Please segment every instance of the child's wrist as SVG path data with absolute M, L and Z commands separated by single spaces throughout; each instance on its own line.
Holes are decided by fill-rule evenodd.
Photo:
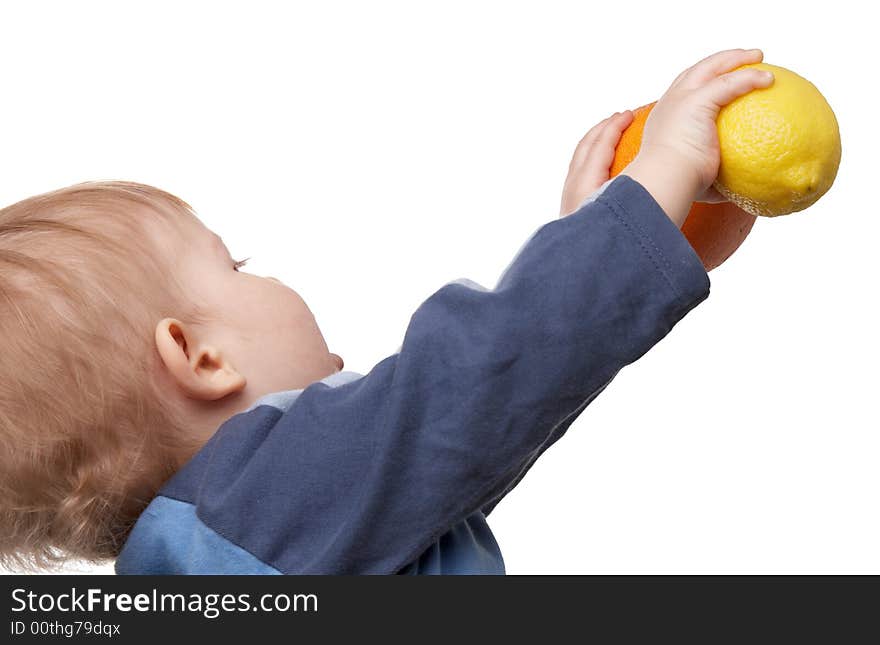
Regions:
M 680 164 L 664 156 L 651 155 L 640 152 L 636 157 L 622 172 L 641 184 L 651 195 L 677 227 L 681 228 L 700 189 L 698 176 L 695 172 L 691 172 L 686 164 Z

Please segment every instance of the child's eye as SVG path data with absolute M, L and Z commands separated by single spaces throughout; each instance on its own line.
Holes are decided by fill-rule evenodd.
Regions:
M 239 261 L 234 261 L 233 268 L 236 272 L 241 267 L 245 265 L 249 259 L 252 259 L 249 257 Z

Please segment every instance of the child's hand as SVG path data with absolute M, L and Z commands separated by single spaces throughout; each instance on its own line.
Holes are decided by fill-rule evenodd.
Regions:
M 633 115 L 630 110 L 616 113 L 597 124 L 582 138 L 575 149 L 563 190 L 560 213 L 560 217 L 570 214 L 590 195 L 609 179 L 609 171 L 621 134 L 632 122 Z
M 759 49 L 718 51 L 680 74 L 654 107 L 646 123 L 639 153 L 623 172 L 639 182 L 648 190 L 677 226 L 681 227 L 693 201 L 724 201 L 711 187 L 718 174 L 720 158 L 716 121 L 720 108 L 754 89 L 767 87 L 773 83 L 773 74 L 752 68 L 732 71 L 743 65 L 760 62 L 764 56 Z

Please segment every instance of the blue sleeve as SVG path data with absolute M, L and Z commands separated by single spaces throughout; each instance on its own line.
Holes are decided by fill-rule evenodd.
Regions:
M 604 389 L 622 367 L 638 359 L 669 332 L 686 313 L 709 295 L 709 277 L 689 243 L 642 186 L 627 176 L 619 176 L 594 200 L 567 217 L 546 223 L 531 236 L 491 291 L 466 281 L 446 284 L 423 302 L 411 318 L 400 351 L 378 363 L 364 377 L 334 388 L 321 383 L 309 385 L 286 411 L 265 410 L 258 428 L 237 428 L 234 418 L 215 435 L 200 488 L 199 515 L 211 528 L 283 573 L 395 573 L 454 525 L 480 509 L 487 513 L 521 478 L 541 452 L 558 439 L 594 397 Z

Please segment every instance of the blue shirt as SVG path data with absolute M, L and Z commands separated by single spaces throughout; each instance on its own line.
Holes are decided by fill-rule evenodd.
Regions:
M 516 486 L 538 457 L 564 434 L 570 425 L 623 367 L 637 360 L 710 293 L 708 274 L 684 236 L 639 182 L 621 174 L 569 216 L 544 224 L 527 240 L 491 290 L 463 278 L 443 286 L 421 304 L 411 318 L 399 351 L 376 364 L 366 375 L 341 371 L 299 390 L 269 394 L 226 421 L 190 461 L 167 482 L 138 519 L 115 565 L 119 574 L 232 573 L 299 574 L 367 574 L 504 573 L 502 554 L 485 520 L 497 503 Z

